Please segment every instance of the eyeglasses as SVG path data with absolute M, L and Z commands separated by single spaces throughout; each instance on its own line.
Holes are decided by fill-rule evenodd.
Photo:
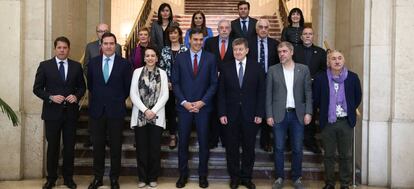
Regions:
M 100 33 L 104 33 L 109 31 L 107 30 L 98 30 L 95 32 Z

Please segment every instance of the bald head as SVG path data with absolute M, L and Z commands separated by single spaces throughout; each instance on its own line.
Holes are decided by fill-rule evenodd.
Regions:
M 108 25 L 104 23 L 101 23 L 96 26 L 96 31 L 98 39 L 101 40 L 102 36 L 105 32 L 109 32 L 109 27 Z

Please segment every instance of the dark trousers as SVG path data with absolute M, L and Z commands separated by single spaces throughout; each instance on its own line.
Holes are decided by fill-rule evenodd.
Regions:
M 65 180 L 71 180 L 73 176 L 74 164 L 74 151 L 76 132 L 76 126 L 77 120 L 73 119 L 66 119 L 65 117 L 59 120 L 45 120 L 45 131 L 47 143 L 47 180 L 54 182 L 58 179 L 57 171 L 59 158 L 60 148 L 61 134 L 63 138 L 63 151 L 62 149 L 63 159 L 62 174 Z
M 266 121 L 265 121 L 260 124 L 260 146 L 263 147 L 267 146 L 268 145 L 272 145 L 271 135 L 270 137 L 270 135 L 272 131 L 272 127 L 271 127 L 268 125 L 267 125 Z
M 231 179 L 252 180 L 252 173 L 255 160 L 255 149 L 256 135 L 260 125 L 256 125 L 253 121 L 255 120 L 246 121 L 243 117 L 241 111 L 235 119 L 228 119 L 228 124 L 223 126 L 223 137 L 226 141 L 226 150 L 227 168 Z M 240 155 L 240 145 L 242 148 L 242 152 Z M 240 163 L 240 158 L 241 160 L 241 166 Z
M 309 125 L 305 126 L 304 135 L 304 146 L 316 146 L 316 140 L 315 135 L 317 131 L 317 127 L 319 127 L 315 124 L 315 120 L 319 118 L 318 113 L 319 115 L 318 111 L 314 110 L 313 113 L 312 119 Z
M 323 147 L 325 152 L 324 156 L 325 176 L 325 180 L 326 184 L 335 185 L 335 170 L 336 150 L 338 150 L 339 158 L 339 173 L 341 186 L 349 186 L 351 181 L 352 167 L 352 146 L 353 128 L 350 127 L 346 119 L 342 120 L 338 120 L 332 124 L 327 124 L 322 130 L 321 136 L 322 136 Z
M 136 150 L 136 154 L 138 175 L 139 181 L 147 183 L 151 182 L 156 181 L 160 173 L 161 167 L 160 168 L 161 137 L 163 130 L 163 128 L 152 124 L 148 124 L 141 127 L 134 127 L 135 134 Z
M 199 145 L 199 163 L 198 172 L 199 176 L 207 176 L 208 172 L 208 158 L 209 154 L 208 141 L 208 133 L 209 129 L 208 125 L 209 121 L 209 112 L 202 112 L 197 113 L 183 112 L 178 112 L 178 132 L 179 140 L 178 145 L 179 167 L 180 175 L 185 177 L 189 176 L 188 165 L 188 150 L 192 125 L 193 121 L 195 122 L 197 134 L 197 137 Z
M 222 135 L 222 127 L 219 121 L 216 103 L 217 101 L 217 95 L 214 96 L 213 103 L 214 107 L 213 110 L 210 115 L 210 121 L 209 140 L 209 144 L 212 146 L 217 146 L 220 140 L 221 140 L 223 147 L 224 145 L 224 143 Z
M 173 91 L 169 91 L 169 98 L 167 102 L 165 107 L 166 109 L 167 128 L 167 131 L 168 129 L 170 135 L 175 135 L 176 133 L 177 128 L 176 111 L 176 100 Z
M 90 123 L 92 132 L 93 154 L 94 159 L 93 164 L 95 179 L 101 180 L 104 176 L 105 164 L 105 147 L 106 139 L 109 138 L 110 156 L 110 163 L 111 167 L 110 172 L 110 179 L 114 179 L 116 180 L 119 178 L 121 165 L 121 159 L 122 145 L 121 140 L 122 136 L 122 132 L 124 125 L 124 118 L 117 119 L 113 119 L 103 116 L 97 119 L 90 118 Z

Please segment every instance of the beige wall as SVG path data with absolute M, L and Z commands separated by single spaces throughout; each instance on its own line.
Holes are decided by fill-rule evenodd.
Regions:
M 52 33 L 52 40 L 62 35 L 68 37 L 71 42 L 71 48 L 70 57 L 75 60 L 79 61 L 84 51 L 86 40 L 86 34 L 87 16 L 87 1 L 83 0 L 73 0 L 69 1 L 65 0 L 54 0 L 52 7 L 52 26 L 53 24 Z
M 124 45 L 125 43 L 126 37 L 128 36 L 139 13 L 143 4 L 144 0 L 112 0 L 111 17 L 111 31 L 117 36 L 118 42 L 119 44 Z
M 250 5 L 250 15 L 275 15 L 279 8 L 279 0 L 255 0 L 253 1 L 249 1 Z
M 2 86 L 2 90 L 0 90 L 0 97 L 5 101 L 19 114 L 21 103 L 20 98 L 21 90 L 21 82 L 20 78 L 22 65 L 20 55 L 22 42 L 19 34 L 22 29 L 20 23 L 22 10 L 20 1 L 10 0 L 5 1 L 0 1 L 0 6 L 2 10 L 0 14 L 0 18 L 2 25 L 0 28 L 0 35 L 8 37 L 3 37 L 4 42 L 0 43 L 0 57 L 2 58 L 2 62 L 0 65 L 0 70 L 7 70 L 6 72 L 2 71 L 2 79 L 0 79 L 0 86 Z M 2 130 L 0 133 L 0 149 L 2 149 L 2 155 L 0 155 L 0 180 L 17 179 L 23 175 L 23 171 L 21 165 L 23 158 L 21 155 L 22 147 L 22 142 L 20 139 L 22 136 L 22 127 L 12 127 L 11 123 L 4 114 L 0 111 L 0 127 Z

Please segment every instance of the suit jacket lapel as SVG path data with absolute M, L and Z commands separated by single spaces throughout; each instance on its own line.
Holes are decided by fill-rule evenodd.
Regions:
M 72 77 L 74 68 L 74 64 L 72 60 L 68 59 L 68 68 L 66 78 L 65 83 Z
M 194 79 L 193 69 L 192 67 L 193 59 L 192 61 L 190 50 L 189 50 L 184 53 L 187 53 L 186 58 L 187 56 L 187 63 L 185 64 L 190 75 L 192 75 Z
M 250 67 L 248 70 L 247 68 L 251 66 L 249 65 L 255 62 L 246 61 L 246 66 L 244 68 L 244 72 L 242 85 L 241 89 L 243 89 L 245 87 L 247 79 L 246 78 L 250 76 Z
M 235 61 L 232 61 L 229 63 L 233 64 L 232 67 L 231 74 L 233 75 L 232 79 L 233 77 L 233 83 L 236 83 L 239 87 L 240 89 L 239 79 L 238 81 L 237 67 Z
M 115 55 L 113 64 L 112 69 L 109 76 L 107 84 L 108 83 L 109 83 L 111 79 L 113 74 L 116 73 L 120 66 L 119 63 L 120 65 L 119 57 L 116 55 Z M 101 68 L 102 70 L 102 65 Z
M 293 87 L 295 87 L 295 85 L 298 79 L 299 75 L 300 73 L 301 75 L 302 70 L 301 72 L 301 68 L 300 70 L 295 62 L 294 73 L 294 78 Z
M 203 50 L 201 53 L 200 62 L 199 60 L 198 65 L 197 76 L 198 74 L 199 76 L 200 70 L 202 70 L 205 64 L 204 62 L 205 58 L 205 54 Z
M 277 75 L 279 76 L 281 81 L 282 81 L 283 85 L 285 88 L 285 90 L 287 90 L 286 83 L 283 70 L 283 67 L 280 63 L 277 68 L 278 68 L 277 71 L 278 71 Z
M 97 75 L 98 73 L 98 78 L 101 78 L 101 80 L 104 84 L 105 82 L 105 80 L 103 74 L 102 64 L 102 60 L 103 56 L 101 55 L 100 55 L 96 66 L 97 66 L 97 71 L 98 69 Z

